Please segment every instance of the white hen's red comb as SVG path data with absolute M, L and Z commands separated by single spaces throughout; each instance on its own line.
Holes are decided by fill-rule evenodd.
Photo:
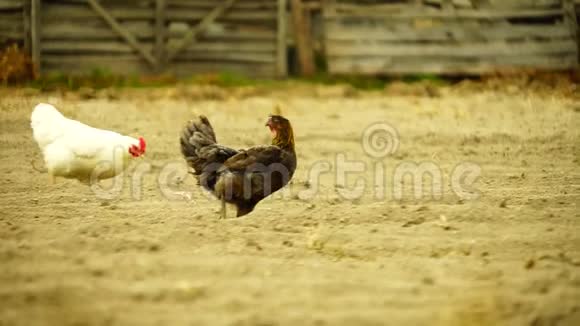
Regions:
M 141 137 L 139 137 L 139 148 L 142 153 L 144 153 L 146 148 L 146 144 L 145 140 Z

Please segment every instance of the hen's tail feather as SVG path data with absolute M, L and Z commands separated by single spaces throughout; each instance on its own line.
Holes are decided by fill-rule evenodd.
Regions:
M 183 130 L 180 139 L 181 151 L 190 166 L 194 169 L 196 174 L 200 174 L 203 168 L 203 161 L 200 155 L 200 150 L 204 147 L 216 143 L 215 134 L 211 125 L 206 117 L 202 115 L 197 118 L 197 119 L 189 121 Z
M 188 164 L 194 171 L 194 175 L 200 175 L 208 165 L 214 163 L 221 164 L 228 158 L 238 152 L 234 150 L 217 144 L 215 133 L 209 121 L 205 116 L 201 115 L 197 119 L 189 121 L 183 130 L 180 139 L 181 151 Z

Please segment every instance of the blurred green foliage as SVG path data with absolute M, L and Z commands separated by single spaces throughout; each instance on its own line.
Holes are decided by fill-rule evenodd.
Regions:
M 109 69 L 95 68 L 90 73 L 83 75 L 69 75 L 62 73 L 52 73 L 46 74 L 34 80 L 27 82 L 27 86 L 47 91 L 49 90 L 62 89 L 77 90 L 84 87 L 99 89 L 114 87 L 131 87 L 135 88 L 142 87 L 156 87 L 174 85 L 178 79 L 170 76 L 123 76 L 112 73 Z
M 439 76 L 427 74 L 396 77 L 380 76 L 363 76 L 351 75 L 333 76 L 323 73 L 319 73 L 311 77 L 282 79 L 256 79 L 230 72 L 194 75 L 188 78 L 179 79 L 170 75 L 144 75 L 122 76 L 114 73 L 108 69 L 100 68 L 94 68 L 90 73 L 82 75 L 69 75 L 62 73 L 52 73 L 46 74 L 34 80 L 28 81 L 24 85 L 46 91 L 61 89 L 76 90 L 83 88 L 101 89 L 106 88 L 133 88 L 173 86 L 177 84 L 212 85 L 225 88 L 250 86 L 265 87 L 279 87 L 291 83 L 307 83 L 323 85 L 348 85 L 360 90 L 380 90 L 393 81 L 402 81 L 408 83 L 413 83 L 427 80 L 439 84 L 444 84 L 450 81 Z

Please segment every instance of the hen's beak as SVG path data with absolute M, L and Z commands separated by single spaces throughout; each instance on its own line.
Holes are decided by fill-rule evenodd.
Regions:
M 269 118 L 266 124 L 267 127 L 269 127 L 269 129 L 273 136 L 275 137 L 277 133 L 276 130 L 275 125 L 271 118 Z

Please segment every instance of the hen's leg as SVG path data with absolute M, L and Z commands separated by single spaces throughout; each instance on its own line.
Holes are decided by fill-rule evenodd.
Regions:
M 221 198 L 221 206 L 220 215 L 220 219 L 225 219 L 226 217 L 226 205 L 225 198 Z
M 56 184 L 56 178 L 53 174 L 52 171 L 48 171 L 49 180 L 49 184 L 52 185 Z

